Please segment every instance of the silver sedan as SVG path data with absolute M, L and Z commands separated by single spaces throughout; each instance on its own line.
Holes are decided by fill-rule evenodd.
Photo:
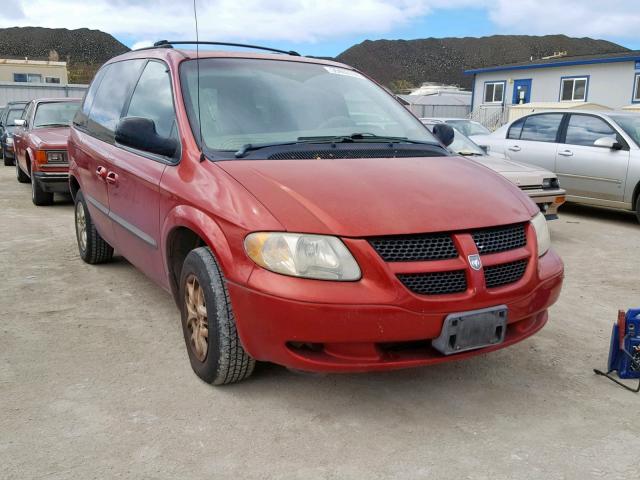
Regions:
M 500 128 L 491 134 L 471 137 L 475 142 L 490 149 L 490 151 L 502 153 L 510 159 L 540 166 L 556 173 L 567 192 L 567 201 L 634 211 L 640 220 L 640 115 L 632 113 L 591 111 L 545 111 L 524 116 Z

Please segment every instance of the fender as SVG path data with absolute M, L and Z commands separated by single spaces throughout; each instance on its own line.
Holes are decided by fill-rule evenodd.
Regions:
M 174 229 L 183 227 L 193 231 L 201 238 L 214 254 L 219 263 L 223 273 L 228 280 L 245 284 L 252 271 L 254 265 L 248 258 L 246 265 L 239 265 L 233 258 L 232 249 L 227 238 L 218 224 L 210 215 L 203 211 L 194 207 L 186 205 L 177 205 L 167 213 L 161 228 L 160 246 L 163 252 L 164 269 L 168 280 L 170 271 L 167 253 L 167 242 Z
M 33 150 L 31 146 L 28 146 L 25 150 L 24 161 L 25 159 L 25 167 L 27 171 L 24 173 L 27 173 L 31 178 L 31 176 L 33 169 L 32 165 L 35 160 L 35 155 Z

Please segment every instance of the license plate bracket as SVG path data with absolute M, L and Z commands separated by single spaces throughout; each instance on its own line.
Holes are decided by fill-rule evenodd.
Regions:
M 484 309 L 450 314 L 445 318 L 440 336 L 432 341 L 432 346 L 444 355 L 448 355 L 495 345 L 502 343 L 505 337 L 508 317 L 508 308 L 504 305 Z

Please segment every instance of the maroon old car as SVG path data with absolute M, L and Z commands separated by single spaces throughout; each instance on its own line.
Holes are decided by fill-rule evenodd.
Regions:
M 32 183 L 32 200 L 35 205 L 48 205 L 52 203 L 54 192 L 65 193 L 69 191 L 68 174 L 67 142 L 70 124 L 80 104 L 79 99 L 40 99 L 31 101 L 26 107 L 22 119 L 15 120 L 16 128 L 14 135 L 15 161 L 17 180 L 22 183 Z

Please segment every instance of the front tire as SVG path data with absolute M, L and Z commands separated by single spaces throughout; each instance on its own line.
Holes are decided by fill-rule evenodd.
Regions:
M 236 383 L 250 376 L 255 366 L 255 362 L 244 349 L 237 332 L 235 320 L 224 278 L 212 253 L 208 248 L 202 247 L 193 250 L 188 254 L 184 262 L 180 279 L 181 314 L 184 337 L 191 365 L 194 371 L 203 381 L 217 385 Z
M 640 195 L 636 200 L 636 215 L 637 217 L 639 223 L 640 221 Z
M 32 188 L 32 202 L 37 206 L 45 206 L 53 204 L 54 193 L 44 191 L 41 186 L 37 179 L 32 178 L 31 184 Z
M 22 171 L 19 165 L 19 163 L 16 158 L 14 161 L 15 163 L 17 181 L 20 183 L 28 183 L 31 181 L 30 180 L 29 176 Z
M 82 191 L 78 191 L 75 197 L 75 207 L 74 212 L 76 235 L 80 256 L 85 263 L 94 264 L 104 263 L 112 260 L 114 249 L 100 235 L 93 223 L 83 196 Z

